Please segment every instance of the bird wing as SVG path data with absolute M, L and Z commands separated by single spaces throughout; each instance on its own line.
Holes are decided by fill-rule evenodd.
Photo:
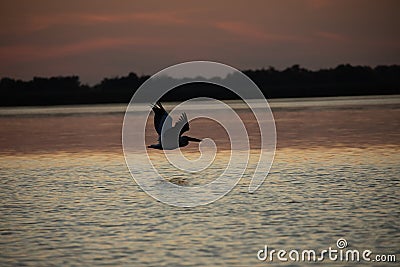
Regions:
M 186 113 L 182 113 L 180 117 L 176 123 L 175 122 L 174 128 L 178 130 L 179 129 L 180 129 L 179 136 L 181 136 L 184 132 L 189 131 L 189 122 L 188 122 Z
M 154 125 L 156 132 L 157 130 L 158 135 L 161 135 L 162 131 L 165 131 L 171 128 L 172 128 L 172 119 L 169 115 L 168 113 L 161 104 L 160 102 L 157 102 L 152 108 L 155 114 L 154 119 Z

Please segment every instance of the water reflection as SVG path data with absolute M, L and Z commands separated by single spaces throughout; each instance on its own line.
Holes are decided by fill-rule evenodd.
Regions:
M 157 202 L 145 194 L 130 178 L 120 154 L 100 152 L 96 153 L 68 153 L 15 156 L 4 156 L 0 158 L 1 170 L 1 258 L 2 265 L 15 264 L 45 265 L 50 262 L 55 265 L 72 264 L 92 265 L 96 264 L 115 265 L 131 263 L 138 265 L 178 265 L 186 262 L 204 265 L 226 264 L 230 265 L 257 264 L 255 252 L 265 243 L 278 247 L 324 248 L 343 235 L 353 246 L 381 252 L 399 252 L 398 247 L 400 226 L 398 222 L 399 152 L 397 147 L 365 149 L 316 148 L 311 150 L 289 148 L 278 150 L 275 163 L 265 183 L 256 194 L 248 194 L 247 190 L 250 174 L 246 174 L 234 191 L 213 204 L 192 209 L 175 208 Z M 203 179 L 195 176 L 187 179 Z
M 47 265 L 68 265 L 201 266 L 249 266 L 266 264 L 257 260 L 256 254 L 266 243 L 272 248 L 322 249 L 334 245 L 339 236 L 346 238 L 352 248 L 369 249 L 376 253 L 400 253 L 399 193 L 400 182 L 399 107 L 374 107 L 359 109 L 326 108 L 295 110 L 283 110 L 275 112 L 278 129 L 278 148 L 273 166 L 265 182 L 255 194 L 248 194 L 251 167 L 246 171 L 243 178 L 231 193 L 211 205 L 188 209 L 173 207 L 155 201 L 141 190 L 130 177 L 120 150 L 120 123 L 123 119 L 119 114 L 74 116 L 60 118 L 50 117 L 2 117 L 1 137 L 0 178 L 0 266 Z M 188 186 L 205 183 L 212 179 L 227 163 L 229 149 L 220 149 L 216 162 L 205 175 L 195 174 L 183 177 Z M 173 178 L 182 177 L 167 165 L 159 151 L 150 151 L 151 155 Z M 198 147 L 191 146 L 184 152 L 187 157 L 198 157 Z M 257 154 L 252 151 L 250 165 L 255 164 Z M 216 136 L 224 148 L 224 139 L 215 133 Z M 257 142 L 253 142 L 253 149 L 257 149 Z

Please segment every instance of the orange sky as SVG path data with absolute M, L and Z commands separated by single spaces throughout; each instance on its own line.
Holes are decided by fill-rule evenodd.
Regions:
M 239 69 L 258 68 L 273 66 L 280 69 L 296 64 L 313 69 L 332 67 L 342 63 L 367 65 L 400 64 L 400 1 L 387 1 L 340 0 L 238 1 L 184 1 L 78 0 L 61 1 L 47 0 L 1 0 L 0 8 L 0 77 L 30 79 L 35 76 L 79 75 L 82 81 L 93 84 L 105 77 L 122 76 L 132 71 L 141 74 L 152 74 L 170 65 L 191 60 L 209 60 L 222 62 Z

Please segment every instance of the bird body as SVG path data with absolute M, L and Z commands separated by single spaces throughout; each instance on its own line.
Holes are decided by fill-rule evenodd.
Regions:
M 182 135 L 184 132 L 189 131 L 189 123 L 187 119 L 186 113 L 182 113 L 178 121 L 172 127 L 172 118 L 164 108 L 160 102 L 157 102 L 152 108 L 154 114 L 154 125 L 155 129 L 159 136 L 158 140 L 158 144 L 155 144 L 148 146 L 150 148 L 164 150 L 170 150 L 175 149 L 179 147 L 183 147 L 188 145 L 190 141 L 198 142 L 202 141 L 199 139 Z

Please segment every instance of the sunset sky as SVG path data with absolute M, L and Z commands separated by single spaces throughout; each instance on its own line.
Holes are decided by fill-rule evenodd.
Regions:
M 170 65 L 191 60 L 208 60 L 221 62 L 239 69 L 252 69 L 272 66 L 281 69 L 296 64 L 312 69 L 332 67 L 342 63 L 361 65 L 400 64 L 400 1 L 365 1 L 361 0 L 339 1 L 314 0 L 272 1 L 149 1 L 97 0 L 91 1 L 73 0 L 65 1 L 43 0 L 1 0 L 0 8 L 0 77 L 9 77 L 27 80 L 37 76 L 79 75 L 84 83 L 95 84 L 105 77 L 122 76 L 132 72 L 151 75 Z

